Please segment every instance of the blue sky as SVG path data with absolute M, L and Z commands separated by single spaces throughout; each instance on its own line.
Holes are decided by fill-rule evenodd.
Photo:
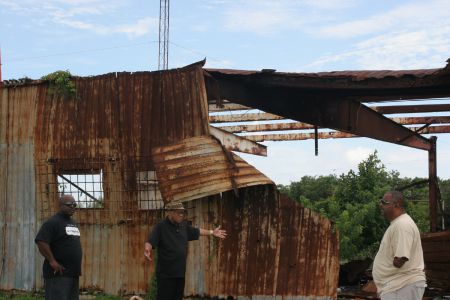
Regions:
M 329 0 L 279 0 L 275 1 L 255 0 L 171 0 L 169 67 L 180 67 L 207 57 L 207 67 L 257 70 L 267 68 L 293 72 L 308 72 L 342 70 L 441 68 L 450 56 L 450 1 L 438 0 L 421 1 Z M 74 74 L 84 76 L 119 71 L 155 70 L 157 66 L 159 1 L 117 0 L 0 0 L 0 43 L 2 50 L 4 79 L 24 77 L 38 78 L 56 70 L 69 70 Z M 269 157 L 244 157 L 278 183 L 288 183 L 305 175 L 319 175 L 346 172 L 375 149 L 388 168 L 400 171 L 401 175 L 411 177 L 418 176 L 427 177 L 427 152 L 361 138 L 362 139 L 319 140 L 319 156 L 315 158 L 313 141 L 265 143 L 269 146 Z M 438 177 L 450 178 L 450 135 L 438 135 Z M 447 99 L 438 103 L 450 103 Z

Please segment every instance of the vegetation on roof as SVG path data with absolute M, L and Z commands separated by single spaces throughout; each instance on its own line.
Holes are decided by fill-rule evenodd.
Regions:
M 57 94 L 66 98 L 74 97 L 76 93 L 76 89 L 72 74 L 68 70 L 62 71 L 60 70 L 41 77 L 41 80 L 48 81 L 49 83 L 48 94 Z

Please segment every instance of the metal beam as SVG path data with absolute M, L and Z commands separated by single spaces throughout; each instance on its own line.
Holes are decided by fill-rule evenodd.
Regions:
M 246 139 L 251 140 L 256 142 L 271 141 L 277 141 L 300 140 L 306 140 L 315 138 L 315 133 L 285 133 L 283 134 L 273 134 L 251 135 L 243 135 Z M 338 131 L 328 131 L 324 132 L 318 132 L 318 139 L 344 138 L 356 138 L 360 136 Z M 422 129 L 421 134 L 431 134 L 450 133 L 450 127 L 448 124 L 443 126 L 432 126 Z M 408 129 L 414 130 L 414 131 L 419 129 L 419 127 L 411 127 Z
M 432 136 L 430 139 L 432 147 L 428 152 L 429 168 L 429 208 L 430 230 L 432 232 L 437 232 L 437 224 L 438 220 L 437 213 L 438 190 L 437 175 L 436 149 L 436 137 Z
M 209 126 L 210 134 L 219 140 L 221 143 L 227 150 L 234 151 L 262 156 L 267 156 L 267 147 L 263 145 L 259 144 L 254 141 L 250 140 L 245 137 L 235 135 L 228 132 L 212 126 Z
M 429 105 L 401 105 L 379 106 L 369 106 L 374 110 L 382 114 L 393 114 L 414 113 L 433 112 L 437 112 L 450 111 L 450 104 L 433 104 Z M 223 112 L 245 110 L 250 110 L 255 109 L 250 107 L 228 102 L 228 101 L 223 103 L 223 107 L 219 107 L 214 104 L 209 104 L 209 112 Z
M 337 100 L 350 100 L 367 102 L 396 100 L 419 99 L 441 98 L 450 96 L 450 68 L 448 64 L 447 67 L 441 69 L 405 71 L 359 71 L 337 72 L 307 73 L 281 73 L 275 72 L 271 73 L 254 71 L 232 70 L 219 70 L 209 69 L 205 70 L 209 77 L 214 78 L 215 84 L 221 86 L 215 91 L 220 91 L 221 95 L 208 93 L 208 100 L 224 99 L 244 105 L 257 108 L 257 107 L 235 101 L 237 95 L 243 93 L 246 88 L 251 87 L 286 90 L 296 94 L 296 99 L 314 102 L 325 98 Z M 237 85 L 245 85 L 243 90 Z
M 223 107 L 220 107 L 215 104 L 209 104 L 209 112 L 221 112 L 228 111 L 247 110 L 252 110 L 253 108 L 233 103 L 228 102 L 224 102 L 226 103 L 223 103 Z
M 209 122 L 212 123 L 223 123 L 240 122 L 253 121 L 280 120 L 284 119 L 283 117 L 275 115 L 268 113 L 250 113 L 248 114 L 239 114 L 217 115 L 210 115 L 209 118 Z
M 241 125 L 227 126 L 222 126 L 216 127 L 232 133 L 251 132 L 255 132 L 278 131 L 301 130 L 314 129 L 314 126 L 309 124 L 298 122 L 292 122 L 290 123 L 284 123 L 262 124 Z
M 412 113 L 435 112 L 450 111 L 450 104 L 434 104 L 430 105 L 406 105 L 400 106 L 402 105 L 394 106 L 372 106 L 371 108 L 376 111 L 382 114 L 393 114 Z
M 241 125 L 221 126 L 216 126 L 216 127 L 232 133 L 251 132 L 281 131 L 298 130 L 305 130 L 314 129 L 314 126 L 309 124 L 298 122 L 290 122 L 288 123 L 282 123 L 260 124 L 245 124 Z M 397 123 L 404 125 L 429 124 L 439 124 L 450 123 L 450 116 L 438 116 L 434 117 L 409 117 L 389 118 Z
M 220 91 L 221 95 L 209 95 L 209 97 L 223 98 L 235 103 L 256 108 L 266 112 L 294 120 L 358 135 L 429 151 L 431 143 L 425 138 L 396 123 L 357 101 L 332 99 L 326 100 L 322 97 L 316 98 L 316 102 L 309 99 L 303 99 L 301 91 L 292 88 L 274 87 L 261 85 L 247 84 L 241 81 L 223 80 L 215 81 L 220 87 L 214 91 Z

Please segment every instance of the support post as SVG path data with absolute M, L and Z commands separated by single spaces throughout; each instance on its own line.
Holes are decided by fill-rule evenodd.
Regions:
M 431 148 L 428 152 L 429 166 L 429 210 L 430 228 L 430 232 L 437 232 L 437 224 L 438 220 L 437 215 L 437 206 L 438 190 L 437 173 L 436 150 L 436 143 L 437 137 L 435 136 L 430 137 Z
M 318 127 L 316 124 L 314 127 L 315 146 L 315 156 L 318 156 Z

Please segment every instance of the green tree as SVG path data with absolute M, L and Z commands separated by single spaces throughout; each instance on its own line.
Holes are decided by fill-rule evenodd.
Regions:
M 339 176 L 334 175 L 315 177 L 305 176 L 298 182 L 293 182 L 289 185 L 280 187 L 281 191 L 286 193 L 292 198 L 304 205 L 322 214 L 331 220 L 336 228 L 340 233 L 340 253 L 342 262 L 355 259 L 373 258 L 378 248 L 382 237 L 388 225 L 379 208 L 379 200 L 386 191 L 409 186 L 414 182 L 423 180 L 418 178 L 400 178 L 398 171 L 388 171 L 377 156 L 376 151 L 365 160 L 360 163 L 355 171 L 351 170 L 347 173 Z M 407 210 L 422 231 L 427 231 L 429 227 L 428 216 L 428 189 L 425 185 L 418 186 L 414 185 L 404 191 L 406 198 L 414 201 L 409 205 Z

